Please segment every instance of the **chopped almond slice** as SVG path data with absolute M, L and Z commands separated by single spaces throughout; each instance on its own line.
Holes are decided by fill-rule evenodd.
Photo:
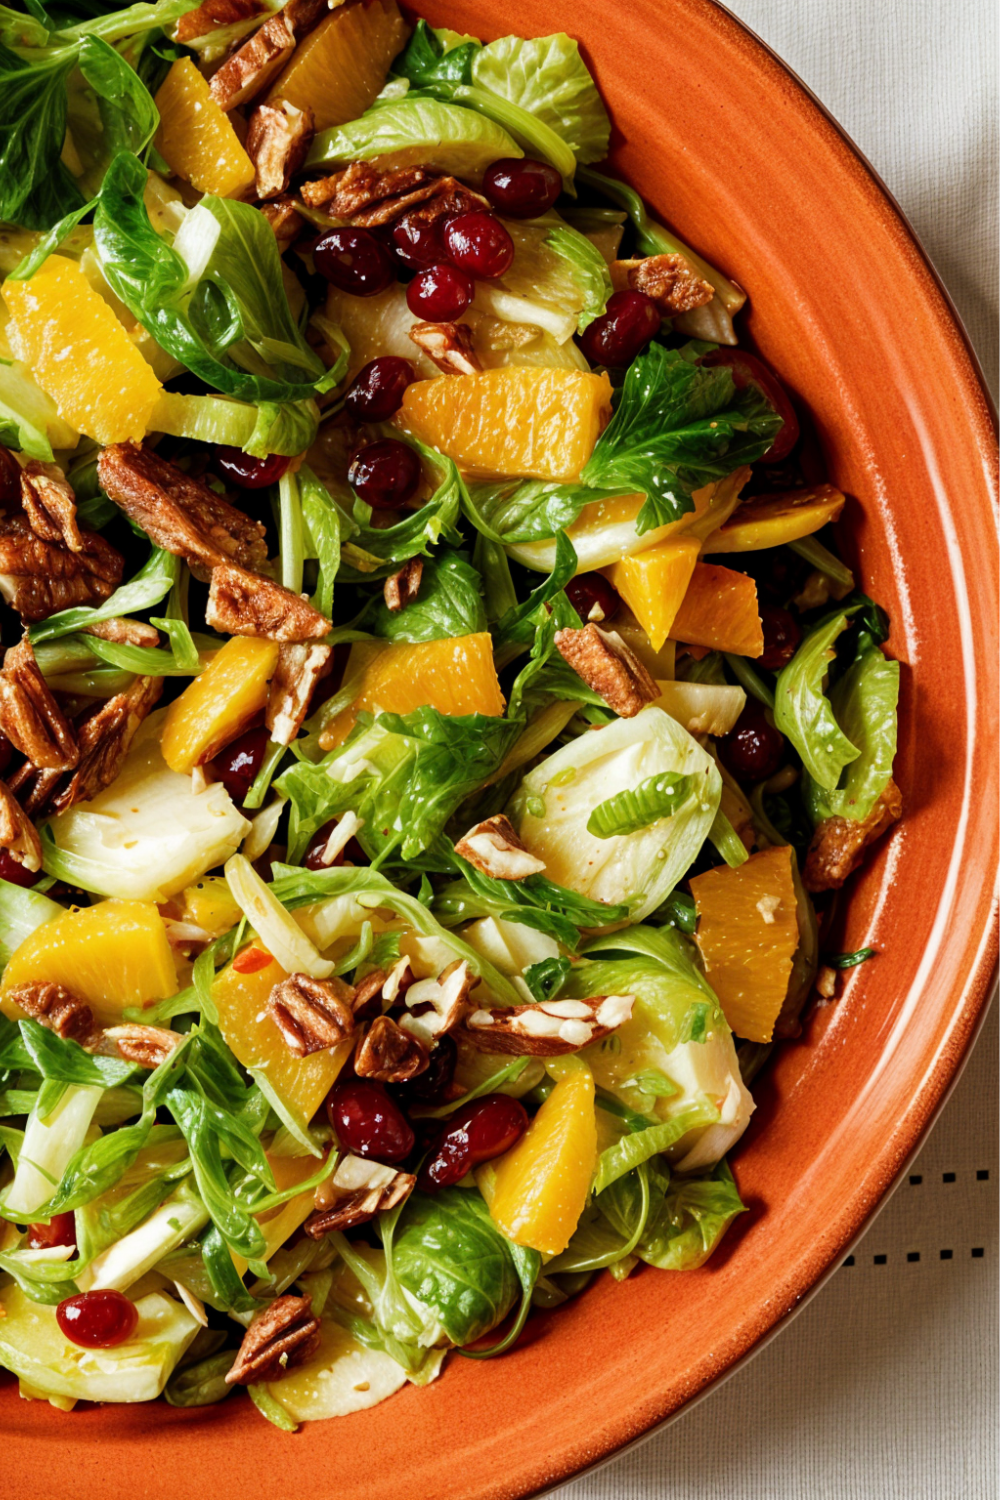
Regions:
M 455 845 L 455 852 L 475 868 L 488 876 L 498 879 L 516 881 L 544 871 L 545 863 L 529 852 L 506 816 L 497 815 L 480 822 L 468 831 Z
M 616 632 L 601 630 L 595 623 L 589 623 L 581 629 L 565 628 L 555 634 L 555 644 L 561 655 L 589 687 L 601 695 L 612 709 L 622 717 L 633 717 L 659 696 L 659 689 L 646 668 Z
M 279 12 L 264 23 L 238 51 L 226 60 L 213 76 L 210 85 L 212 97 L 224 112 L 231 111 L 263 91 L 279 73 L 294 51 L 297 38 L 285 13 Z
M 443 373 L 472 374 L 481 370 L 482 366 L 474 347 L 470 328 L 466 324 L 421 322 L 413 325 L 408 331 L 409 337 Z
M 271 579 L 237 566 L 227 564 L 215 568 L 212 574 L 205 621 L 213 628 L 232 635 L 260 637 L 280 642 L 298 642 L 314 640 L 327 634 L 332 628 L 331 621 L 322 616 L 306 599 L 289 591 Z
M 554 1056 L 576 1051 L 608 1036 L 631 1016 L 635 996 L 596 996 L 588 999 L 559 999 L 530 1005 L 475 1010 L 465 1020 L 461 1033 L 463 1038 L 478 1050 L 519 1055 Z
M 314 118 L 311 108 L 302 110 L 285 100 L 277 99 L 272 103 L 263 103 L 256 108 L 250 120 L 246 142 L 247 153 L 254 164 L 256 193 L 259 199 L 273 199 L 286 191 L 293 176 L 303 165 L 314 134 Z
M 444 969 L 437 980 L 427 979 L 411 984 L 406 991 L 405 998 L 408 1013 L 401 1018 L 399 1026 L 428 1048 L 432 1047 L 439 1037 L 455 1029 L 461 1022 L 468 1008 L 468 997 L 477 977 L 470 972 L 466 960 L 456 960 Z

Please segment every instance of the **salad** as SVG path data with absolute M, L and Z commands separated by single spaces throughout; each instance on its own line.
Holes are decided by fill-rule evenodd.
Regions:
M 727 1158 L 754 1114 L 751 1081 L 815 995 L 833 998 L 838 972 L 873 955 L 830 953 L 836 892 L 902 810 L 893 777 L 899 668 L 882 650 L 889 622 L 836 553 L 830 529 L 845 506 L 779 379 L 737 340 L 744 291 L 649 215 L 636 191 L 604 170 L 610 119 L 576 43 L 567 35 L 482 41 L 405 19 L 394 0 L 160 0 L 107 10 L 99 0 L 24 0 L 24 11 L 0 6 L 0 587 L 4 600 L 0 703 L 0 1360 L 29 1400 L 211 1405 L 242 1388 L 278 1428 L 349 1413 L 439 1376 L 450 1352 L 492 1358 L 515 1345 L 533 1308 L 556 1309 L 605 1269 L 616 1279 L 701 1267 L 744 1206 Z

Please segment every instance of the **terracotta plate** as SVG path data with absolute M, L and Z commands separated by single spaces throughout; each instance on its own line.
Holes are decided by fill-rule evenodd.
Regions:
M 993 440 L 988 404 L 959 325 L 905 221 L 857 152 L 783 66 L 731 17 L 705 0 L 635 0 L 615 10 L 601 0 L 507 0 L 499 18 L 478 0 L 431 0 L 430 20 L 479 35 L 569 30 L 584 43 L 616 122 L 614 164 L 682 235 L 749 290 L 751 336 L 814 415 L 833 480 L 851 496 L 843 539 L 866 587 L 892 614 L 891 652 L 904 664 L 898 771 L 908 814 L 854 888 L 843 939 L 850 948 L 871 942 L 881 956 L 851 973 L 842 1001 L 815 1012 L 800 1043 L 786 1048 L 757 1092 L 759 1108 L 734 1166 L 750 1208 L 707 1269 L 679 1276 L 647 1270 L 620 1286 L 605 1277 L 567 1309 L 534 1320 L 519 1350 L 492 1363 L 452 1360 L 442 1380 L 425 1390 L 408 1389 L 374 1410 L 283 1437 L 242 1400 L 199 1411 L 152 1407 L 89 1409 L 64 1417 L 45 1404 L 19 1402 L 13 1381 L 3 1384 L 4 1471 L 35 1497 L 208 1497 L 212 1500 L 364 1500 L 405 1494 L 409 1500 L 484 1500 L 531 1495 L 603 1458 L 678 1410 L 755 1346 L 836 1263 L 891 1184 L 931 1118 L 970 1044 L 995 957 L 990 905 L 996 859 L 996 554 L 991 507 Z

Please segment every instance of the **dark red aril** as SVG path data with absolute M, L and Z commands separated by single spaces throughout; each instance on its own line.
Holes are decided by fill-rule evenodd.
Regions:
M 453 1038 L 444 1034 L 430 1052 L 428 1068 L 403 1084 L 396 1085 L 393 1091 L 404 1104 L 432 1105 L 441 1103 L 453 1079 L 457 1062 L 457 1048 Z
M 756 660 L 757 664 L 771 671 L 779 671 L 790 661 L 802 639 L 802 629 L 795 617 L 787 610 L 774 605 L 762 604 L 759 610 L 764 640 L 764 650 Z
M 239 488 L 255 490 L 277 483 L 287 470 L 291 462 L 290 456 L 272 455 L 262 459 L 255 458 L 234 447 L 216 446 L 214 453 L 214 465 L 221 475 Z
M 355 1078 L 334 1088 L 326 1102 L 327 1115 L 342 1147 L 360 1156 L 390 1163 L 401 1161 L 411 1152 L 415 1142 L 414 1132 L 398 1105 L 387 1093 L 382 1084 L 371 1080 Z
M 565 589 L 567 597 L 585 624 L 592 620 L 599 624 L 604 620 L 611 620 L 616 616 L 621 606 L 621 597 L 601 573 L 585 573 L 571 579 Z
M 68 1246 L 76 1247 L 75 1215 L 71 1212 L 56 1215 L 47 1223 L 33 1223 L 28 1226 L 27 1239 L 28 1248 L 35 1249 Z
M 433 1143 L 419 1175 L 418 1184 L 423 1191 L 432 1191 L 455 1184 L 475 1166 L 500 1155 L 515 1145 L 528 1127 L 528 1115 L 520 1101 L 501 1094 L 490 1094 L 471 1102 L 455 1113 Z
M 408 308 L 415 317 L 427 322 L 451 322 L 461 317 L 472 303 L 475 292 L 474 282 L 469 274 L 455 266 L 439 263 L 420 272 L 408 285 L 406 295 Z
M 341 291 L 358 296 L 373 296 L 385 290 L 396 279 L 393 258 L 387 246 L 367 229 L 340 228 L 329 231 L 320 238 L 313 248 L 313 260 L 318 273 Z
M 446 255 L 443 237 L 445 215 L 428 219 L 415 212 L 404 216 L 391 228 L 391 244 L 396 255 L 407 267 L 419 270 L 443 261 Z
M 414 368 L 409 360 L 397 356 L 382 356 L 371 361 L 360 370 L 345 395 L 345 405 L 352 416 L 360 422 L 385 422 L 399 410 L 405 389 L 416 377 Z
M 483 191 L 495 208 L 509 218 L 526 219 L 540 216 L 553 207 L 562 189 L 562 178 L 558 170 L 549 164 L 529 157 L 499 159 L 488 167 L 483 179 Z
M 785 748 L 785 738 L 774 724 L 770 712 L 758 701 L 754 699 L 748 701 L 732 731 L 718 741 L 718 753 L 725 767 L 739 781 L 761 781 L 773 775 L 781 765 Z
M 501 278 L 510 267 L 514 257 L 514 244 L 508 231 L 496 216 L 483 210 L 474 210 L 449 220 L 445 227 L 443 236 L 447 256 L 452 265 L 477 278 Z
M 0 879 L 23 888 L 29 888 L 35 885 L 42 877 L 44 871 L 40 868 L 36 871 L 32 871 L 15 859 L 8 849 L 0 848 Z
M 731 369 L 736 390 L 741 392 L 748 384 L 756 385 L 782 419 L 783 425 L 773 443 L 759 462 L 769 465 L 783 463 L 798 441 L 800 433 L 799 423 L 789 396 L 773 372 L 760 358 L 737 349 L 721 347 L 702 358 L 700 364 L 711 367 L 725 366 Z
M 607 301 L 605 313 L 592 321 L 580 337 L 580 345 L 585 356 L 591 364 L 618 367 L 627 366 L 644 349 L 659 330 L 661 321 L 660 313 L 652 299 L 636 291 L 621 291 L 613 294 Z
M 264 760 L 270 740 L 269 731 L 263 726 L 257 726 L 246 731 L 228 745 L 214 758 L 213 767 L 216 776 L 223 784 L 235 804 L 240 807 L 249 793 Z
M 419 458 L 414 450 L 400 440 L 386 439 L 369 445 L 362 450 L 353 461 L 348 472 L 348 480 L 363 501 L 375 509 L 396 509 L 412 497 L 420 484 L 421 472 Z
M 58 1304 L 56 1311 L 57 1322 L 65 1337 L 77 1345 L 86 1348 L 107 1348 L 117 1346 L 132 1336 L 138 1320 L 137 1308 L 124 1294 L 116 1290 L 106 1289 L 86 1292 L 69 1298 Z

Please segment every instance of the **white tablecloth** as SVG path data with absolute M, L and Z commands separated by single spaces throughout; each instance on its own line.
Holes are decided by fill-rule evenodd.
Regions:
M 998 1017 L 996 1004 L 965 1073 L 915 1164 L 847 1264 L 777 1340 L 689 1414 L 617 1461 L 558 1491 L 558 1500 L 992 1500 L 996 1496 L 998 1131 L 996 1070 Z M 945 282 L 968 328 L 994 392 L 997 388 L 996 24 L 994 0 L 730 0 L 731 8 L 781 55 L 841 122 L 901 203 Z

